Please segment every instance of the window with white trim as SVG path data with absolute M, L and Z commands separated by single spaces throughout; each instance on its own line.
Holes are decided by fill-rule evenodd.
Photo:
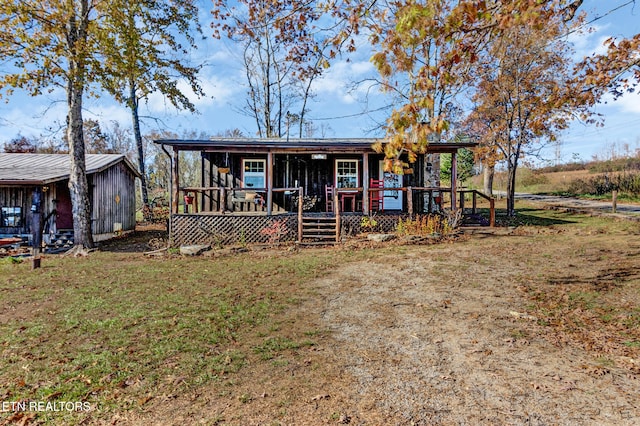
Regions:
M 266 160 L 256 159 L 243 159 L 243 183 L 245 188 L 266 188 Z
M 22 227 L 22 207 L 2 207 L 0 214 L 1 219 L 1 226 L 6 227 Z
M 358 160 L 336 160 L 336 188 L 354 188 L 358 187 Z

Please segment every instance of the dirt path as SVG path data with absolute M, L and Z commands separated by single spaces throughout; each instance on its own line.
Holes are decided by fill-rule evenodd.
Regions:
M 549 195 L 545 195 L 521 193 L 516 193 L 514 197 L 518 200 L 524 200 L 559 207 L 589 210 L 607 213 L 612 212 L 612 200 L 605 201 L 582 199 L 574 197 L 568 197 Z M 623 203 L 617 202 L 617 213 L 621 215 L 630 215 L 640 219 L 640 204 Z M 504 196 L 507 194 L 503 193 L 500 195 Z
M 268 332 L 289 337 L 312 335 L 315 344 L 269 362 L 250 362 L 237 374 L 192 392 L 154 399 L 142 412 L 115 416 L 111 424 L 324 425 L 640 425 L 640 361 L 635 344 L 640 341 L 636 324 L 625 339 L 637 342 L 628 348 L 600 325 L 592 327 L 577 323 L 601 314 L 575 305 L 566 311 L 544 313 L 542 300 L 568 301 L 573 297 L 584 297 L 597 291 L 629 310 L 629 319 L 637 322 L 640 281 L 638 229 L 630 234 L 608 235 L 599 229 L 518 228 L 508 234 L 490 235 L 480 234 L 452 244 L 395 247 L 372 253 L 370 260 L 340 265 L 326 278 L 299 284 L 300 303 L 285 313 L 280 328 Z M 565 328 L 548 325 L 565 319 Z
M 632 425 L 640 423 L 640 408 L 637 396 L 640 382 L 626 371 L 600 367 L 591 355 L 576 348 L 555 346 L 538 334 L 536 320 L 521 311 L 526 302 L 521 284 L 523 276 L 535 272 L 535 263 L 519 265 L 526 271 L 511 272 L 504 268 L 493 268 L 491 262 L 499 260 L 476 253 L 477 243 L 409 250 L 406 256 L 384 259 L 385 263 L 348 265 L 329 278 L 318 283 L 318 289 L 326 298 L 322 319 L 337 341 L 334 356 L 355 379 L 354 395 L 359 404 L 359 410 L 351 415 L 362 424 L 526 424 L 531 425 L 554 424 Z M 510 237 L 494 255 L 503 254 L 501 262 L 525 262 L 526 253 L 518 252 L 526 242 L 525 237 Z

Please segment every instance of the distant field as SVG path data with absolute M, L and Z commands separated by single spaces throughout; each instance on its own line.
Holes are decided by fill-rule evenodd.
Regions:
M 522 192 L 538 194 L 551 193 L 564 193 L 581 196 L 599 198 L 603 196 L 610 196 L 611 192 L 607 190 L 604 194 L 593 194 L 594 181 L 603 181 L 607 179 L 619 182 L 619 199 L 634 200 L 639 199 L 640 174 L 636 171 L 621 172 L 623 171 L 597 172 L 588 169 L 546 172 L 537 171 L 526 168 L 520 168 L 516 180 L 516 192 Z M 506 172 L 498 172 L 494 178 L 494 191 L 506 191 Z M 470 184 L 475 188 L 483 188 L 483 176 L 479 175 L 472 178 Z

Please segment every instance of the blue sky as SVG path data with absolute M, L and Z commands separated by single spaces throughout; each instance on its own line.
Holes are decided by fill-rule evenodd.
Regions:
M 193 100 L 201 113 L 195 115 L 173 110 L 160 95 L 153 95 L 143 107 L 142 114 L 159 118 L 161 121 L 147 120 L 143 123 L 143 132 L 161 127 L 177 132 L 192 130 L 212 135 L 239 127 L 247 136 L 256 132 L 252 120 L 238 112 L 245 99 L 245 84 L 240 58 L 235 54 L 232 43 L 211 39 L 207 23 L 211 2 L 201 0 L 203 25 L 206 38 L 192 54 L 193 63 L 207 63 L 200 77 L 207 97 Z M 370 62 L 367 39 L 363 37 L 359 42 L 362 49 L 346 61 L 335 63 L 315 85 L 315 98 L 311 105 L 308 117 L 314 120 L 318 129 L 316 136 L 337 137 L 373 137 L 382 135 L 374 129 L 385 120 L 384 111 L 375 111 L 386 104 L 380 95 L 367 95 L 366 86 L 350 92 L 349 85 L 351 81 L 365 78 L 375 72 Z M 553 146 L 542 152 L 545 158 L 553 162 L 559 156 L 565 162 L 577 158 L 589 161 L 594 155 L 605 156 L 614 148 L 620 152 L 627 146 L 632 152 L 640 148 L 640 94 L 632 94 L 615 101 L 609 99 L 595 109 L 605 117 L 604 127 L 575 123 L 562 135 L 559 150 Z M 63 89 L 58 89 L 34 99 L 19 91 L 0 104 L 0 144 L 20 134 L 27 136 L 45 135 L 60 128 L 66 114 L 65 95 Z M 629 4 L 613 11 L 630 0 L 585 0 L 582 10 L 588 12 L 589 18 L 602 17 L 592 23 L 593 32 L 572 36 L 578 58 L 602 50 L 602 42 L 612 36 L 619 37 L 630 36 L 640 32 L 640 5 Z M 85 99 L 85 118 L 96 118 L 106 123 L 115 120 L 128 127 L 130 122 L 129 112 L 107 97 Z

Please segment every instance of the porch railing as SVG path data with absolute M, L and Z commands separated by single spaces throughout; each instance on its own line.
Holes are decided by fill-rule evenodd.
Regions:
M 234 192 L 254 193 L 262 198 L 260 194 L 269 192 L 267 188 L 225 187 L 183 187 L 178 190 L 183 194 L 185 205 L 185 213 L 188 213 L 188 205 L 192 205 L 195 210 L 194 213 L 198 213 L 198 206 L 203 204 L 203 194 L 206 192 L 219 192 L 219 208 L 216 212 L 223 213 L 227 212 L 227 197 Z M 304 201 L 303 195 L 304 191 L 303 187 L 294 188 L 289 188 L 272 188 L 272 193 L 287 193 L 296 194 L 297 198 L 298 234 L 298 241 L 301 241 L 303 231 L 302 227 L 303 219 L 302 221 Z M 267 215 L 273 214 L 273 201 L 270 196 L 260 202 L 266 204 L 267 211 Z M 187 200 L 188 194 L 195 194 L 192 200 Z M 200 199 L 197 198 L 200 193 Z M 177 214 L 176 211 L 171 213 Z
M 495 199 L 476 190 L 466 189 L 460 189 L 456 191 L 456 197 L 452 197 L 452 189 L 447 187 L 408 187 L 386 188 L 366 188 L 358 187 L 356 188 L 340 188 L 335 190 L 334 197 L 335 214 L 339 215 L 343 212 L 341 208 L 344 195 L 355 195 L 353 211 L 359 211 L 368 215 L 368 201 L 374 193 L 382 191 L 401 191 L 406 194 L 407 202 L 407 213 L 411 216 L 415 215 L 417 198 L 421 193 L 425 198 L 419 203 L 423 208 L 418 209 L 431 212 L 447 208 L 454 210 L 461 209 L 464 213 L 465 209 L 469 210 L 466 204 L 467 200 L 472 202 L 470 212 L 474 215 L 478 214 L 478 199 L 485 199 L 489 204 L 489 226 L 495 226 Z M 182 187 L 179 192 L 184 196 L 195 194 L 191 203 L 184 203 L 190 206 L 198 213 L 198 206 L 203 207 L 204 193 L 209 192 L 209 198 L 212 193 L 218 192 L 219 205 L 217 210 L 212 210 L 222 213 L 228 212 L 227 205 L 228 197 L 235 192 L 253 193 L 262 199 L 257 202 L 264 206 L 268 215 L 272 215 L 274 206 L 273 197 L 266 196 L 269 192 L 267 188 L 225 187 Z M 297 198 L 297 206 L 290 206 L 298 211 L 301 217 L 304 204 L 304 188 L 272 188 L 270 193 L 289 193 Z

